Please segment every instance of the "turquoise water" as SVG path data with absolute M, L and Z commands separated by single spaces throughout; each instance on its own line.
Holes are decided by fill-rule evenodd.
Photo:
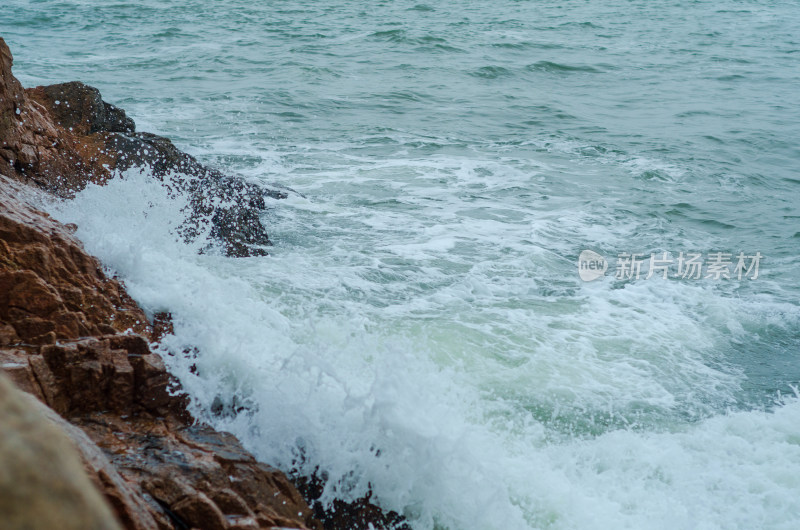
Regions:
M 51 209 L 59 218 L 79 224 L 79 237 L 119 275 L 147 311 L 171 310 L 176 319 L 176 337 L 163 347 L 179 353 L 187 343 L 201 348 L 197 359 L 169 358 L 195 402 L 197 413 L 238 434 L 261 459 L 307 474 L 318 468 L 330 478 L 326 498 L 360 496 L 370 488 L 382 506 L 403 512 L 416 528 L 795 528 L 800 520 L 800 406 L 794 389 L 800 380 L 800 173 L 800 106 L 800 6 L 792 2 L 751 1 L 305 2 L 212 1 L 70 2 L 6 0 L 0 15 L 0 32 L 15 54 L 15 73 L 27 86 L 78 79 L 101 89 L 106 100 L 124 107 L 142 130 L 164 134 L 203 161 L 254 180 L 287 185 L 299 192 L 273 204 L 265 219 L 275 244 L 270 257 L 236 260 L 202 254 L 174 240 L 179 204 L 144 176 L 133 173 Z M 709 255 L 717 252 L 763 254 L 757 279 L 680 279 L 616 279 L 619 253 Z M 585 248 L 607 257 L 611 267 L 601 280 L 581 282 L 576 261 Z M 244 404 L 249 411 L 236 417 L 211 415 L 214 402 Z

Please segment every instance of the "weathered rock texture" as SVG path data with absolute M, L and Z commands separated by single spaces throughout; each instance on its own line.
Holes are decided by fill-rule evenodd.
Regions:
M 11 72 L 12 56 L 5 42 L 0 37 L 0 173 L 19 178 L 51 191 L 79 189 L 89 181 L 100 182 L 110 175 L 102 166 L 99 160 L 94 159 L 78 141 L 75 135 L 57 126 L 53 121 L 47 109 L 29 96 Z
M 53 344 L 58 339 L 76 339 L 80 337 L 121 332 L 129 329 L 139 333 L 148 333 L 147 318 L 116 281 L 106 278 L 97 260 L 87 255 L 66 227 L 28 206 L 24 197 L 29 190 L 4 176 L 0 176 L 0 294 L 0 319 L 4 324 L 0 329 L 0 347 L 18 340 L 31 344 Z

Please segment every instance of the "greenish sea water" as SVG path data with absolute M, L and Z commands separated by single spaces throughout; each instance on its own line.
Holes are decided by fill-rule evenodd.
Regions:
M 141 130 L 163 134 L 204 162 L 258 182 L 282 184 L 296 190 L 264 216 L 274 245 L 268 258 L 227 259 L 175 241 L 181 203 L 144 175 L 130 172 L 103 188 L 89 188 L 72 203 L 51 206 L 54 216 L 79 225 L 78 234 L 150 313 L 167 309 L 175 316 L 176 334 L 163 348 L 199 347 L 199 358 L 168 357 L 200 415 L 240 436 L 260 458 L 287 471 L 328 476 L 325 499 L 359 497 L 369 490 L 383 507 L 404 513 L 414 527 L 459 530 L 561 528 L 796 528 L 800 521 L 800 291 L 800 4 L 789 1 L 403 1 L 144 0 L 139 2 L 3 0 L 0 31 L 15 56 L 15 75 L 27 86 L 80 79 L 129 112 Z M 588 283 L 579 278 L 578 257 L 587 248 L 607 259 L 606 275 Z M 647 277 L 651 254 L 669 262 L 668 278 Z M 705 262 L 698 280 L 678 265 L 694 254 Z M 247 406 L 237 417 L 210 414 L 219 402 Z M 708 269 L 718 252 L 729 261 L 727 280 Z M 627 254 L 641 254 L 640 278 L 623 268 Z M 735 267 L 741 252 L 746 267 L 740 280 Z

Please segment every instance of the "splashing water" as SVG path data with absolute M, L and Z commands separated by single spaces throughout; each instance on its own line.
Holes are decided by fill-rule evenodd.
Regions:
M 482 529 L 573 528 L 795 528 L 800 515 L 800 408 L 794 389 L 800 379 L 800 278 L 797 266 L 798 227 L 798 110 L 791 104 L 797 83 L 799 8 L 790 2 L 498 2 L 380 3 L 366 7 L 358 2 L 140 2 L 136 6 L 88 1 L 72 6 L 14 1 L 0 15 L 5 38 L 15 51 L 15 72 L 27 85 L 81 78 L 133 115 L 140 129 L 165 134 L 205 162 L 261 183 L 281 182 L 300 192 L 275 202 L 263 219 L 275 244 L 269 257 L 230 259 L 177 238 L 186 198 L 171 196 L 145 173 L 130 171 L 102 187 L 91 186 L 70 201 L 46 206 L 56 218 L 79 225 L 78 235 L 149 313 L 170 311 L 176 330 L 160 347 L 190 396 L 195 414 L 238 435 L 258 457 L 287 471 L 326 476 L 325 499 L 358 497 L 370 490 L 382 507 L 403 513 L 415 528 Z M 588 284 L 578 277 L 576 258 L 586 248 L 612 259 L 622 252 L 760 252 L 766 257 L 757 280 L 615 279 L 613 271 Z M 55 37 L 63 45 L 42 57 Z

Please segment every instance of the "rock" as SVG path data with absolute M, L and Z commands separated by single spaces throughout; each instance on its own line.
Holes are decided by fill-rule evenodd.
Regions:
M 81 456 L 85 469 L 95 485 L 103 494 L 125 529 L 142 530 L 171 528 L 171 523 L 161 508 L 145 494 L 137 484 L 126 481 L 111 463 L 105 453 L 78 427 L 71 424 L 43 404 L 33 402 L 49 420 L 68 437 Z
M 13 60 L 5 41 L 0 37 L 0 173 L 64 196 L 71 190 L 80 189 L 88 182 L 103 182 L 111 175 L 102 165 L 103 161 L 89 153 L 73 134 L 55 124 L 46 108 L 28 95 L 11 71 Z M 98 149 L 89 149 L 93 154 Z
M 152 342 L 159 343 L 164 336 L 174 334 L 174 327 L 171 314 L 167 312 L 158 312 L 153 315 L 152 322 Z
M 12 331 L 22 341 L 33 344 L 46 344 L 61 340 L 130 330 L 148 337 L 150 330 L 146 317 L 117 281 L 106 277 L 99 262 L 85 253 L 80 242 L 64 227 L 33 207 L 25 197 L 28 193 L 20 184 L 0 175 L 0 320 L 5 330 L 1 336 L 9 336 Z
M 117 154 L 111 165 L 112 169 L 125 170 L 135 167 L 145 166 L 150 168 L 154 176 L 167 182 L 170 188 L 187 192 L 190 198 L 191 212 L 186 224 L 181 227 L 181 232 L 187 240 L 193 240 L 208 222 L 211 227 L 209 237 L 220 243 L 227 256 L 241 257 L 267 254 L 265 247 L 273 245 L 260 219 L 267 206 L 263 197 L 286 198 L 286 193 L 266 189 L 237 178 L 230 177 L 200 164 L 196 159 L 177 149 L 169 139 L 147 133 L 131 134 L 108 134 L 105 139 L 106 152 Z
M 49 421 L 38 408 L 34 399 L 16 389 L 4 375 L 0 374 L 0 462 L 0 511 L 3 528 L 12 529 L 57 528 L 67 530 L 116 530 L 121 528 L 108 504 L 88 477 L 79 456 L 63 432 Z
M 187 240 L 193 240 L 205 224 L 210 223 L 211 229 L 209 234 L 212 240 L 220 242 L 227 256 L 241 257 L 267 254 L 265 247 L 272 245 L 260 218 L 266 207 L 264 197 L 283 198 L 287 196 L 284 192 L 264 188 L 237 178 L 230 177 L 200 164 L 195 158 L 177 149 L 169 139 L 148 133 L 130 134 L 108 134 L 105 138 L 105 151 L 117 155 L 111 165 L 112 169 L 125 170 L 135 167 L 145 166 L 150 168 L 154 176 L 165 180 L 171 188 L 189 193 L 191 208 L 191 213 L 185 225 L 180 228 Z
M 350 530 L 354 528 L 360 528 L 378 530 L 410 530 L 403 517 L 394 511 L 384 511 L 370 501 L 371 494 L 351 502 L 335 500 L 332 506 L 324 506 L 317 500 L 323 495 L 324 481 L 317 475 L 309 478 L 302 478 L 297 481 L 297 486 L 314 510 L 315 517 L 323 523 L 324 530 Z
M 90 182 L 101 184 L 107 181 L 115 170 L 124 171 L 133 167 L 146 167 L 149 174 L 163 182 L 171 190 L 187 193 L 191 207 L 186 220 L 178 232 L 189 241 L 202 235 L 219 245 L 226 255 L 234 257 L 265 255 L 271 243 L 260 217 L 266 209 L 264 197 L 286 198 L 285 192 L 260 186 L 204 166 L 193 157 L 179 150 L 169 139 L 149 133 L 136 132 L 134 122 L 123 110 L 103 101 L 99 90 L 79 82 L 74 82 L 24 89 L 11 73 L 12 57 L 5 42 L 0 37 L 0 173 L 66 198 L 81 190 Z
M 48 102 L 47 107 L 58 125 L 65 129 L 84 136 L 101 131 L 131 133 L 135 132 L 135 124 L 133 120 L 127 117 L 125 111 L 103 101 L 99 90 L 78 81 L 40 87 L 42 98 Z
M 180 526 L 207 528 L 229 528 L 229 519 L 255 519 L 261 514 L 261 527 L 281 526 L 291 528 L 322 528 L 321 524 L 313 519 L 311 510 L 294 487 L 282 473 L 257 462 L 231 435 L 217 432 L 207 426 L 175 423 L 171 418 L 157 419 L 142 415 L 124 419 L 114 415 L 94 414 L 74 421 L 104 451 L 112 465 L 125 479 L 127 483 L 138 484 L 162 509 L 161 514 Z

